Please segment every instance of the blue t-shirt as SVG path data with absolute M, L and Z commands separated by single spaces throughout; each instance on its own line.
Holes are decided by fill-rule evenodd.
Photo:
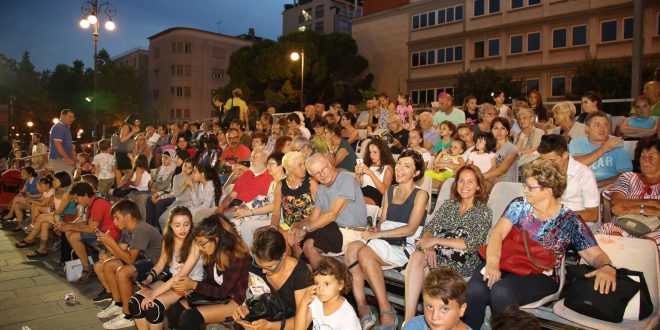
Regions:
M 55 145 L 54 141 L 57 140 L 61 141 L 64 149 L 68 154 L 68 158 L 73 159 L 73 151 L 72 138 L 71 133 L 69 127 L 61 122 L 59 122 L 52 126 L 50 131 L 49 144 L 49 152 L 48 159 L 62 159 L 64 156 L 60 155 Z
M 440 138 L 435 145 L 432 151 L 435 155 L 445 149 L 449 149 L 451 146 L 451 142 L 454 140 L 450 140 L 450 142 L 446 144 L 444 142 L 443 144 L 442 138 Z
M 37 186 L 39 179 L 38 177 L 33 177 L 25 181 L 26 191 L 33 195 L 39 194 L 39 192 Z
M 423 315 L 419 315 L 407 321 L 403 327 L 402 330 L 429 330 L 429 328 L 426 323 Z M 468 330 L 473 330 L 469 327 L 468 325 Z
M 632 162 L 626 150 L 621 146 L 606 153 L 595 162 L 588 167 L 593 171 L 597 181 L 608 179 L 618 175 L 623 172 L 632 171 Z M 579 156 L 586 155 L 600 148 L 589 141 L 588 136 L 583 136 L 572 139 L 569 145 L 569 153 L 573 156 Z
M 654 117 L 644 118 L 636 117 L 629 117 L 627 118 L 628 124 L 629 126 L 642 129 L 651 129 L 655 126 L 656 118 Z

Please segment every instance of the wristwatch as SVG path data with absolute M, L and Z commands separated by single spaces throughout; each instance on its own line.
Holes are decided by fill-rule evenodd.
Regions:
M 306 232 L 308 232 L 308 228 L 306 225 L 302 227 L 302 230 Z
M 641 215 L 645 215 L 645 206 L 646 205 L 642 204 L 640 206 L 639 212 Z

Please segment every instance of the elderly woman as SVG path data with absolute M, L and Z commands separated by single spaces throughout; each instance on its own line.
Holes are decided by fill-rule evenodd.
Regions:
M 467 165 L 458 170 L 451 188 L 451 198 L 443 203 L 437 210 L 432 220 L 424 226 L 421 239 L 417 243 L 418 250 L 411 255 L 406 269 L 405 286 L 405 321 L 415 316 L 423 280 L 430 270 L 446 267 L 456 270 L 464 277 L 469 277 L 472 273 L 481 263 L 477 250 L 485 240 L 492 221 L 492 212 L 486 205 L 488 197 L 485 181 L 479 169 L 474 165 Z
M 494 184 L 499 181 L 510 182 L 516 182 L 516 175 L 518 152 L 515 146 L 508 139 L 511 130 L 509 125 L 509 121 L 501 117 L 498 117 L 492 120 L 491 130 L 496 140 L 497 167 L 490 170 L 483 175 L 489 182 L 489 186 Z
M 440 139 L 440 135 L 438 130 L 433 126 L 433 114 L 430 112 L 424 112 L 419 115 L 419 126 L 423 131 L 424 149 L 431 150 Z
M 530 109 L 526 108 L 518 109 L 518 121 L 522 130 L 515 136 L 514 141 L 515 146 L 519 152 L 520 157 L 519 161 L 519 165 L 526 164 L 531 162 L 539 157 L 537 153 L 535 153 L 541 141 L 541 138 L 544 134 L 543 130 L 535 127 L 534 124 L 535 113 Z
M 473 126 L 474 130 L 474 136 L 475 136 L 482 132 L 490 132 L 492 123 L 494 119 L 498 117 L 498 112 L 494 105 L 487 103 L 483 103 L 479 109 L 479 117 L 481 121 L 476 125 Z
M 394 159 L 390 150 L 383 141 L 378 140 L 371 140 L 367 146 L 368 154 L 362 162 L 355 166 L 355 178 L 360 183 L 362 192 L 365 198 L 365 204 L 380 206 L 384 195 L 392 183 L 393 176 L 393 170 L 395 163 Z
M 654 219 L 657 223 L 660 216 L 660 138 L 653 137 L 639 141 L 638 149 L 641 149 L 640 164 L 641 174 L 626 172 L 620 175 L 618 180 L 604 192 L 604 196 L 610 200 L 612 213 L 618 218 L 634 216 L 645 216 Z M 609 235 L 638 237 L 651 240 L 660 247 L 660 229 L 646 233 L 629 231 L 616 225 L 616 217 L 613 222 L 604 224 L 600 231 Z
M 271 224 L 281 229 L 284 233 L 287 227 L 308 217 L 312 213 L 314 206 L 314 197 L 319 184 L 308 175 L 305 166 L 305 156 L 300 152 L 290 152 L 285 154 L 282 160 L 282 166 L 286 172 L 286 177 L 279 179 L 275 188 L 274 194 L 273 209 L 278 211 L 272 213 Z M 289 247 L 292 251 L 294 256 L 300 256 L 302 250 L 299 245 L 293 244 L 293 240 L 287 239 Z
M 564 101 L 556 104 L 552 109 L 554 117 L 554 121 L 559 127 L 554 129 L 553 134 L 561 134 L 569 144 L 571 139 L 587 135 L 586 134 L 585 130 L 587 126 L 575 120 L 576 113 L 576 109 L 573 103 L 568 101 Z
M 469 304 L 465 314 L 465 322 L 473 329 L 480 329 L 484 321 L 485 308 L 489 304 L 493 314 L 511 306 L 520 306 L 536 301 L 557 291 L 559 286 L 557 275 L 557 271 L 568 247 L 572 244 L 584 260 L 597 269 L 585 276 L 595 278 L 595 289 L 606 295 L 616 287 L 616 273 L 609 258 L 598 245 L 597 241 L 583 220 L 572 211 L 562 205 L 560 199 L 566 187 L 566 175 L 554 162 L 543 160 L 537 160 L 529 165 L 525 171 L 526 182 L 524 190 L 525 196 L 514 199 L 509 205 L 491 232 L 486 251 L 486 264 L 484 269 L 476 269 L 468 284 L 467 295 Z M 553 254 L 551 269 L 543 272 L 526 275 L 519 275 L 500 270 L 501 256 L 511 251 L 502 251 L 502 242 L 514 226 L 525 236 Z
M 161 161 L 155 159 L 156 154 L 148 143 L 145 133 L 138 133 L 135 137 L 135 143 L 133 155 L 134 157 L 139 154 L 146 155 L 149 166 L 149 169 L 156 169 L 161 165 Z
M 402 267 L 408 262 L 408 257 L 415 249 L 413 242 L 418 235 L 425 215 L 425 208 L 429 197 L 427 192 L 416 186 L 415 182 L 424 175 L 424 160 L 420 154 L 412 150 L 406 150 L 400 156 L 395 167 L 395 174 L 397 185 L 389 188 L 383 202 L 381 217 L 377 225 L 362 233 L 362 240 L 354 241 L 348 245 L 345 260 L 353 276 L 353 292 L 358 308 L 362 329 L 371 328 L 375 323 L 375 319 L 367 305 L 365 293 L 365 280 L 367 280 L 377 299 L 380 312 L 381 329 L 397 329 L 398 323 L 395 311 L 388 300 L 384 282 L 383 267 L 391 268 Z
M 258 198 L 244 206 L 237 208 L 234 212 L 232 221 L 236 226 L 242 238 L 248 244 L 252 244 L 253 235 L 255 230 L 271 223 L 271 214 L 275 210 L 274 205 L 274 193 L 277 183 L 284 178 L 284 173 L 282 165 L 283 154 L 277 153 L 271 153 L 267 159 L 267 169 L 273 180 L 270 184 L 267 194 L 264 199 Z

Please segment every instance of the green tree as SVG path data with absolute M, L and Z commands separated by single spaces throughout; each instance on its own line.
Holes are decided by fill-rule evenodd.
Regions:
M 470 95 L 475 95 L 479 103 L 494 102 L 491 95 L 495 90 L 500 89 L 504 92 L 507 98 L 521 98 L 525 96 L 520 82 L 524 79 L 513 81 L 510 74 L 488 67 L 484 69 L 478 69 L 473 72 L 469 71 L 463 72 L 458 74 L 458 82 L 454 85 L 455 89 L 454 102 L 454 106 L 460 106 L 464 98 Z
M 12 110 L 12 121 L 16 127 L 20 127 L 19 131 L 25 131 L 24 127 L 27 121 L 33 121 L 36 125 L 35 130 L 43 133 L 48 127 L 49 120 L 56 111 L 55 105 L 50 98 L 47 91 L 42 84 L 43 78 L 43 74 L 36 71 L 34 66 L 31 62 L 29 52 L 24 52 L 21 60 L 17 65 L 13 78 L 11 92 L 15 99 Z
M 305 61 L 304 66 L 304 93 L 305 102 L 339 102 L 344 104 L 350 102 L 358 103 L 363 100 L 360 90 L 370 90 L 374 75 L 367 73 L 368 61 L 358 54 L 357 44 L 349 35 L 336 33 L 330 34 L 321 34 L 311 31 L 293 33 L 280 37 L 276 42 L 265 40 L 242 48 L 232 54 L 228 71 L 230 82 L 226 85 L 218 88 L 219 95 L 225 99 L 231 97 L 231 90 L 240 86 L 248 101 L 262 101 L 279 105 L 288 110 L 296 110 L 300 108 L 300 78 L 301 62 L 292 62 L 289 58 L 290 52 L 304 50 Z

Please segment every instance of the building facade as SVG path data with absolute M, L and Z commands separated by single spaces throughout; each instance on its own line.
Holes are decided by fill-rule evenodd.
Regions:
M 149 55 L 148 50 L 143 49 L 138 47 L 127 51 L 119 55 L 112 59 L 113 62 L 122 65 L 129 67 L 133 69 L 142 89 L 144 104 L 148 104 L 149 99 L 148 78 L 148 61 Z
M 344 0 L 300 0 L 295 3 L 286 5 L 283 14 L 283 35 L 293 32 L 304 30 L 314 30 L 323 33 L 330 33 L 337 32 L 351 34 L 351 19 L 361 16 L 361 5 L 356 6 L 354 1 Z
M 149 112 L 153 114 L 153 120 L 158 123 L 167 123 L 177 121 L 210 118 L 212 109 L 211 102 L 215 89 L 229 82 L 229 77 L 226 73 L 229 65 L 229 60 L 232 53 L 242 47 L 251 45 L 253 41 L 212 32 L 189 28 L 176 27 L 168 29 L 149 37 L 148 80 L 148 102 Z
M 375 76 L 374 87 L 389 94 L 408 92 L 415 104 L 425 104 L 436 100 L 440 91 L 452 92 L 459 73 L 489 67 L 509 73 L 528 90 L 537 89 L 545 100 L 560 100 L 571 91 L 571 77 L 578 61 L 593 58 L 609 62 L 629 62 L 632 54 L 633 3 L 629 0 L 412 0 L 394 7 L 374 12 L 353 21 L 352 34 L 358 44 L 360 53 L 369 60 L 370 70 Z M 643 61 L 656 66 L 660 65 L 660 4 L 656 1 L 644 1 L 643 22 Z M 370 7 L 365 0 L 365 8 Z

